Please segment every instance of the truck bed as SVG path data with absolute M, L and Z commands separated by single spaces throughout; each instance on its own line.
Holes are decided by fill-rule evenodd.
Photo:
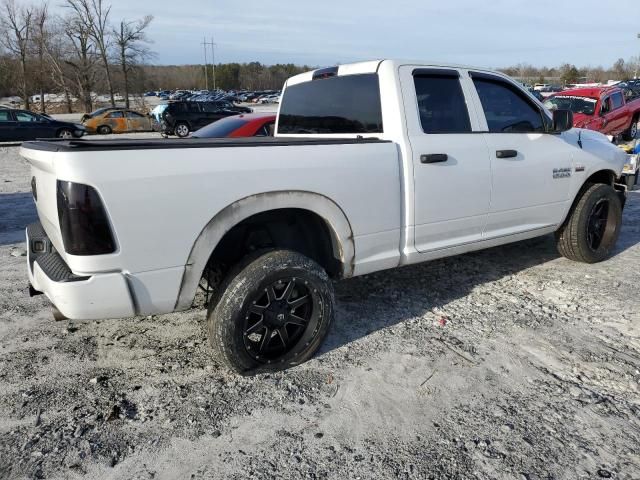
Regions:
M 315 211 L 329 205 L 347 219 L 350 239 L 355 245 L 355 260 L 350 267 L 358 273 L 398 265 L 401 216 L 400 166 L 398 148 L 395 143 L 372 138 L 253 138 L 237 139 L 65 140 L 24 142 L 21 153 L 32 165 L 33 184 L 37 190 L 36 204 L 42 227 L 55 248 L 73 274 L 98 278 L 113 274 L 125 276 L 136 300 L 136 312 L 146 314 L 173 311 L 185 270 L 192 265 L 192 253 L 208 224 L 224 212 L 246 213 L 246 209 L 234 209 L 230 206 L 250 203 L 255 197 L 265 206 L 280 205 L 274 208 L 300 208 Z M 60 230 L 57 203 L 57 182 L 69 182 L 88 185 L 95 189 L 103 204 L 113 232 L 117 248 L 113 253 L 98 255 L 72 255 L 65 251 Z

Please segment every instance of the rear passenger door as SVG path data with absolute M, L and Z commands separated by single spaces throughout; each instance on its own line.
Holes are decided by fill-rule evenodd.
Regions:
M 461 80 L 461 71 L 453 69 L 433 68 L 418 68 L 403 66 L 400 71 L 407 123 L 408 135 L 413 157 L 415 247 L 422 253 L 480 241 L 489 208 L 490 182 L 490 161 L 485 139 L 479 130 L 479 125 L 468 94 L 468 87 Z
M 7 109 L 0 109 L 0 141 L 8 141 L 21 140 L 18 137 L 18 132 L 16 128 L 17 123 L 13 117 L 11 110 Z
M 500 76 L 477 72 L 470 72 L 477 96 L 477 110 L 484 113 L 482 120 L 491 163 L 491 204 L 484 238 L 505 236 L 544 228 L 561 223 L 568 197 L 572 171 L 572 155 L 575 144 L 570 133 L 556 134 L 546 133 L 551 120 L 536 102 L 514 83 Z
M 149 117 L 143 115 L 137 112 L 133 111 L 126 111 L 126 115 L 128 127 L 128 130 L 134 132 L 146 131 L 150 130 L 150 121 Z
M 629 113 L 627 109 L 623 108 L 624 104 L 623 96 L 621 92 L 614 92 L 609 97 L 609 104 L 610 111 L 603 117 L 608 124 L 608 131 L 615 136 L 621 133 L 627 128 L 630 123 Z

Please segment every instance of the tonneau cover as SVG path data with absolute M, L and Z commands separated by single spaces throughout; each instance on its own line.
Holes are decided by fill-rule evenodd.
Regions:
M 301 138 L 279 137 L 249 137 L 245 138 L 197 138 L 175 139 L 115 139 L 101 140 L 79 139 L 54 139 L 30 141 L 22 144 L 22 148 L 55 152 L 66 151 L 134 150 L 162 149 L 207 148 L 273 146 L 300 145 L 324 145 L 374 143 L 384 143 L 388 141 L 375 138 Z

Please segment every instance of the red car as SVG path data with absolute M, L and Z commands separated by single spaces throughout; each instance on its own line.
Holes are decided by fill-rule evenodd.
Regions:
M 272 113 L 267 114 L 261 113 L 253 113 L 249 114 L 243 114 L 227 117 L 214 122 L 198 130 L 192 134 L 192 138 L 219 138 L 265 136 L 273 136 L 273 130 L 275 123 L 276 115 Z
M 590 88 L 581 88 L 566 90 L 548 97 L 544 102 L 545 106 L 551 110 L 557 109 L 570 110 L 574 113 L 574 127 L 584 128 L 601 132 L 606 135 L 616 136 L 621 135 L 627 140 L 631 140 L 637 137 L 640 118 L 640 98 L 627 101 L 621 89 L 613 87 L 594 87 Z

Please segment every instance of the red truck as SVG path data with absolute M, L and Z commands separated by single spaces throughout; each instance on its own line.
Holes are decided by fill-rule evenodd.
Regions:
M 626 99 L 622 89 L 613 87 L 592 87 L 588 88 L 579 88 L 562 91 L 549 97 L 544 101 L 544 105 L 551 110 L 561 109 L 572 111 L 574 116 L 574 127 L 598 131 L 606 135 L 617 136 L 622 135 L 625 140 L 632 140 L 637 137 L 640 118 L 640 97 L 630 100 Z

